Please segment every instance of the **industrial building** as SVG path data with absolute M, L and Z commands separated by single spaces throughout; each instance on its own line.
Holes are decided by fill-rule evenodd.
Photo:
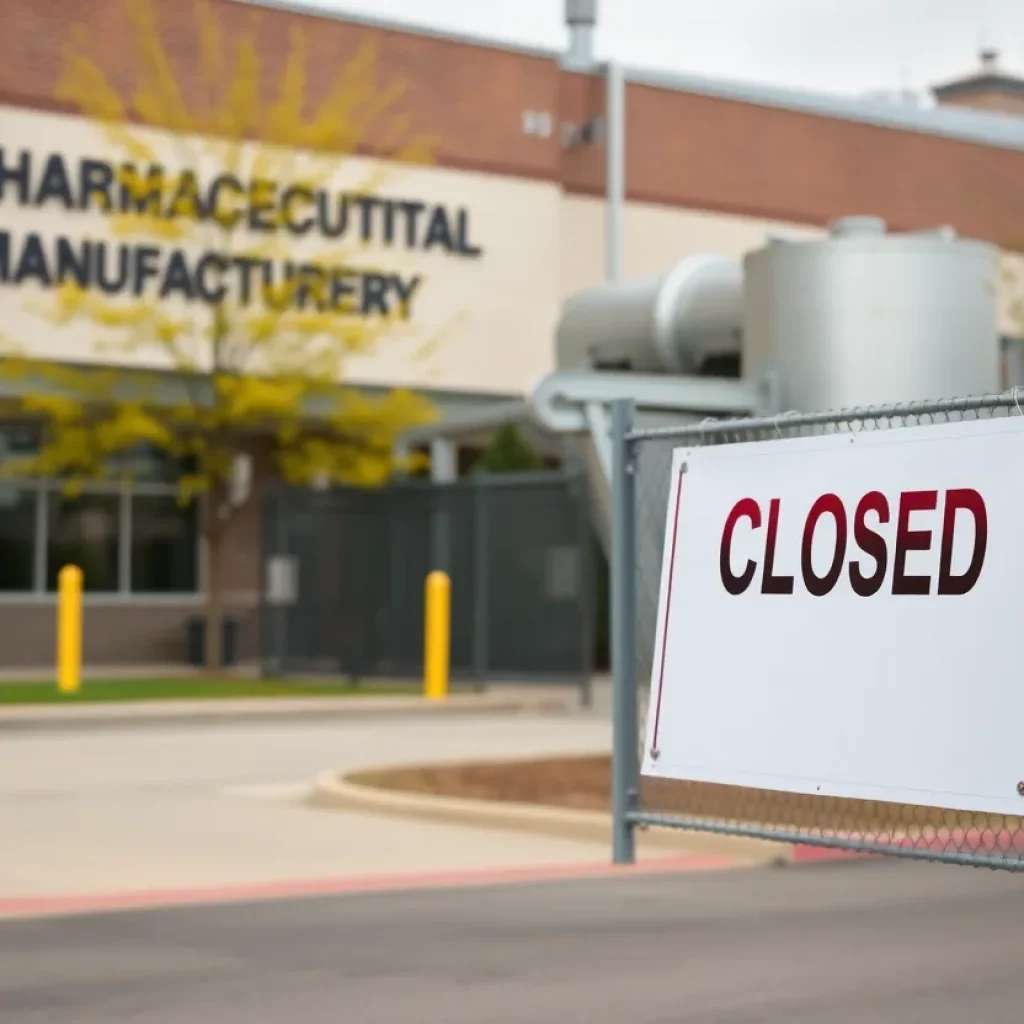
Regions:
M 291 31 L 308 34 L 310 101 L 322 99 L 335 69 L 368 42 L 376 48 L 381 88 L 403 84 L 402 115 L 434 142 L 431 164 L 395 164 L 374 138 L 340 161 L 327 193 L 342 196 L 360 173 L 382 172 L 379 213 L 391 226 L 385 234 L 364 230 L 368 262 L 381 269 L 357 284 L 367 316 L 394 299 L 410 300 L 411 320 L 401 335 L 352 360 L 346 377 L 371 392 L 402 385 L 423 392 L 438 406 L 441 424 L 407 442 L 431 446 L 438 480 L 458 474 L 461 448 L 479 445 L 494 426 L 514 416 L 543 423 L 543 379 L 559 368 L 638 374 L 638 389 L 659 373 L 707 379 L 700 408 L 727 413 L 744 408 L 728 381 L 754 380 L 753 360 L 773 364 L 784 407 L 884 400 L 857 387 L 856 364 L 821 387 L 817 365 L 851 349 L 834 322 L 793 326 L 803 313 L 774 303 L 775 290 L 807 279 L 807 252 L 839 242 L 952 253 L 937 277 L 877 275 L 877 287 L 906 288 L 906 320 L 862 349 L 862 360 L 900 362 L 897 338 L 949 337 L 948 311 L 929 305 L 941 279 L 978 299 L 964 329 L 980 323 L 994 344 L 981 355 L 954 348 L 922 379 L 920 359 L 904 365 L 889 397 L 919 397 L 920 388 L 966 391 L 1024 382 L 1015 365 L 1014 278 L 1024 235 L 1024 85 L 985 56 L 980 73 L 937 89 L 934 107 L 821 95 L 597 64 L 590 45 L 595 4 L 569 2 L 566 50 L 538 51 L 358 18 L 330 17 L 296 3 L 260 4 L 218 0 L 211 5 L 229 42 L 251 23 L 269 75 L 278 74 Z M 59 495 L 44 483 L 7 492 L 0 511 L 0 664 L 42 664 L 52 657 L 54 574 L 63 552 L 89 549 L 95 568 L 86 598 L 86 660 L 98 664 L 175 661 L 185 657 L 185 621 L 202 606 L 202 564 L 195 516 L 172 510 L 174 484 L 155 463 L 148 482 L 91 496 L 90 528 L 62 517 Z M 26 246 L 56 259 L 113 238 L 108 217 L 81 195 L 42 194 L 46 168 L 59 162 L 77 185 L 119 158 L 106 132 L 55 95 L 71 26 L 57 6 L 7 0 L 0 56 L 0 317 L 4 333 L 39 356 L 65 363 L 103 362 L 77 326 L 52 324 L 36 311 L 48 287 L 39 273 L 24 273 Z M 697 303 L 679 321 L 696 328 L 691 345 L 669 332 L 661 344 L 615 347 L 608 316 L 598 317 L 606 352 L 578 331 L 597 306 L 572 313 L 579 294 L 611 278 L 646 301 L 659 294 Z M 257 651 L 262 484 L 270 470 L 256 462 L 251 499 L 233 524 L 229 547 L 229 610 L 242 624 L 242 657 Z M 94 58 L 117 86 L 130 91 L 138 68 L 123 0 L 98 0 L 87 7 Z M 158 26 L 184 88 L 201 79 L 193 4 L 155 4 Z M 177 141 L 171 124 L 145 129 L 151 146 L 171 161 Z M 23 423 L 9 418 L 0 441 L 0 455 L 32 441 Z M 329 217 L 329 196 L 313 205 L 311 235 L 344 230 Z M 175 574 L 154 570 L 149 538 L 175 553 Z M 783 335 L 802 345 L 817 332 L 826 335 L 822 347 L 774 349 Z M 617 165 L 607 143 L 618 130 L 625 143 Z M 309 251 L 310 238 L 295 233 L 295 259 Z M 418 222 L 394 229 L 395 210 Z M 131 363 L 151 370 L 143 349 Z

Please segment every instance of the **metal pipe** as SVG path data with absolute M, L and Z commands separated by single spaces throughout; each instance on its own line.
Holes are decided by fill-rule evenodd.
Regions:
M 609 283 L 616 283 L 622 278 L 622 223 L 625 183 L 626 90 L 623 68 L 613 60 L 608 60 L 606 67 L 606 179 L 607 201 L 606 250 L 606 277 Z
M 569 47 L 565 57 L 566 65 L 581 69 L 591 69 L 593 64 L 593 40 L 597 17 L 597 0 L 565 0 L 564 7 L 565 22 L 569 30 Z

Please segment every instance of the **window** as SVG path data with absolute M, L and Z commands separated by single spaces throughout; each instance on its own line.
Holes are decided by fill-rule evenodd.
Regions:
M 36 424 L 0 422 L 0 460 L 5 456 L 16 457 L 22 457 L 36 454 L 39 450 L 41 434 L 40 427 Z
M 56 592 L 59 571 L 67 564 L 81 567 L 85 592 L 100 595 L 179 595 L 200 593 L 201 506 L 196 500 L 183 506 L 177 498 L 177 475 L 187 470 L 174 460 L 163 460 L 141 450 L 133 462 L 133 480 L 89 483 L 78 497 L 67 496 L 55 481 L 35 481 L 0 478 L 0 596 Z M 5 451 L 30 449 L 33 434 L 22 435 L 0 420 L 0 461 Z
M 119 588 L 119 574 L 120 494 L 86 494 L 71 499 L 56 491 L 47 494 L 47 590 L 56 590 L 59 569 L 68 564 L 78 565 L 83 570 L 83 584 L 85 592 L 116 592 Z
M 37 493 L 35 489 L 27 489 L 0 483 L 0 592 L 25 592 L 34 590 Z
M 174 495 L 134 495 L 131 500 L 131 590 L 135 593 L 176 593 L 193 592 L 198 589 L 198 511 L 195 501 L 184 507 Z
M 147 445 L 140 445 L 131 450 L 115 456 L 108 461 L 114 476 L 127 476 L 134 482 L 174 484 L 181 476 L 196 471 L 194 456 L 178 459 L 157 448 Z

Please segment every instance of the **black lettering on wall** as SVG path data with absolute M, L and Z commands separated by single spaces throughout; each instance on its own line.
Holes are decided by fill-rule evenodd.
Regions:
M 57 239 L 56 262 L 56 279 L 59 284 L 65 284 L 70 278 L 78 288 L 85 289 L 91 287 L 93 278 L 93 242 L 84 241 L 77 252 L 69 239 L 62 236 Z
M 68 178 L 66 166 L 63 157 L 59 154 L 51 154 L 46 163 L 42 177 L 34 201 L 35 207 L 40 207 L 52 199 L 57 199 L 68 211 L 74 207 L 74 203 Z
M 317 220 L 320 234 L 328 238 L 340 238 L 347 232 L 349 213 L 349 200 L 347 196 L 339 195 L 335 197 L 337 215 L 332 222 L 331 211 L 331 195 L 323 190 L 317 192 Z
M 347 314 L 355 312 L 354 299 L 358 291 L 358 279 L 354 279 L 352 272 L 344 268 L 334 268 L 330 275 L 330 288 L 329 303 L 331 311 Z
M 112 209 L 112 199 L 111 194 L 114 175 L 113 167 L 105 161 L 84 158 L 79 165 L 79 208 L 83 210 L 89 209 L 94 198 L 98 201 L 97 208 L 105 213 Z
M 470 241 L 469 236 L 469 220 L 468 211 L 464 208 L 459 208 L 456 221 L 457 251 L 465 256 L 478 257 L 482 254 L 481 248 Z
M 116 247 L 117 251 L 116 259 L 108 256 L 108 245 L 104 242 L 97 242 L 95 248 L 96 270 L 96 282 L 101 290 L 108 294 L 118 294 L 126 288 L 129 270 L 129 256 L 127 247 L 123 244 Z M 116 261 L 116 270 L 114 266 Z
M 49 287 L 52 283 L 51 271 L 47 265 L 45 254 L 41 240 L 37 233 L 33 232 L 26 236 L 13 277 L 13 283 L 21 284 L 28 280 L 35 280 L 44 287 Z
M 382 200 L 383 212 L 383 231 L 382 235 L 384 244 L 389 247 L 393 245 L 395 229 L 395 203 L 390 200 Z
M 305 186 L 293 185 L 283 189 L 281 200 L 282 218 L 289 233 L 298 236 L 306 235 L 315 225 L 316 219 L 312 211 L 307 212 L 305 216 L 297 219 L 294 207 L 297 202 L 307 206 L 312 207 L 316 201 L 313 191 Z
M 294 298 L 298 284 L 296 280 L 297 269 L 294 261 L 285 261 L 281 267 L 280 276 L 276 271 L 273 263 L 265 259 L 262 263 L 263 291 L 263 300 L 265 305 L 276 312 L 283 312 L 290 306 L 290 300 Z M 278 276 L 282 277 L 280 283 L 276 282 Z
M 360 236 L 362 241 L 367 242 L 371 240 L 373 233 L 373 212 L 378 206 L 380 201 L 374 197 L 361 195 L 353 198 L 360 210 Z
M 159 264 L 160 250 L 152 246 L 139 246 L 134 249 L 134 258 L 132 294 L 137 297 L 142 295 L 148 280 L 155 277 L 159 274 Z
M 252 300 L 252 273 L 259 266 L 261 261 L 248 257 L 241 256 L 233 258 L 233 263 L 240 273 L 239 286 L 239 300 L 243 306 L 248 306 Z
M 336 266 L 239 256 L 209 250 L 193 261 L 182 249 L 166 249 L 161 242 L 138 243 L 86 240 L 62 235 L 44 238 L 36 233 L 17 237 L 0 231 L 0 283 L 34 282 L 43 287 L 67 284 L 112 295 L 175 297 L 214 306 L 232 293 L 245 307 L 262 296 L 268 309 L 333 311 L 348 316 L 398 316 L 409 320 L 422 277 Z M 204 196 L 193 172 L 175 178 L 175 192 L 168 205 L 163 167 L 84 160 L 71 169 L 59 154 L 52 154 L 33 181 L 30 155 L 13 163 L 0 148 L 0 183 L 12 195 L 23 190 L 30 203 L 57 201 L 74 209 L 147 213 L 156 211 L 161 216 L 208 216 L 245 222 L 246 187 L 232 175 L 219 175 Z M 290 185 L 280 195 L 281 204 L 263 209 L 275 231 L 281 222 L 291 234 L 303 234 L 315 229 L 320 215 L 337 214 L 329 228 L 347 232 L 349 204 L 359 213 L 353 231 L 369 239 L 378 233 L 386 244 L 402 243 L 403 235 L 415 238 L 417 219 L 426 227 L 422 244 L 472 252 L 480 250 L 470 241 L 466 219 L 456 219 L 442 206 L 428 208 L 419 202 L 335 195 Z M 278 187 L 273 181 L 264 182 L 268 194 Z
M 274 217 L 278 186 L 275 182 L 265 179 L 254 179 L 250 184 L 249 197 L 249 210 L 248 223 L 250 229 L 257 232 L 266 233 L 274 232 L 277 227 Z
M 151 165 L 144 178 L 140 175 L 136 166 L 131 163 L 124 163 L 119 170 L 119 209 L 121 213 L 135 213 L 157 217 L 161 213 L 166 185 L 164 170 L 161 165 Z
M 172 253 L 163 277 L 160 290 L 160 298 L 164 299 L 174 295 L 179 295 L 187 301 L 191 301 L 195 294 L 195 286 L 191 276 L 188 264 L 184 254 L 181 249 L 175 249 Z
M 21 150 L 18 154 L 16 162 L 9 162 L 8 154 L 4 147 L 0 147 L 0 203 L 8 197 L 8 185 L 15 185 L 18 205 L 29 205 L 30 188 L 31 154 L 25 150 Z
M 447 212 L 443 206 L 436 206 L 431 214 L 423 245 L 424 250 L 428 251 L 438 245 L 448 252 L 453 250 L 454 244 Z
M 299 309 L 305 310 L 307 303 L 311 301 L 318 312 L 323 312 L 327 307 L 327 272 L 322 266 L 315 264 L 305 264 L 299 270 L 299 282 L 296 295 L 296 304 Z
M 387 302 L 386 298 L 390 282 L 386 276 L 374 273 L 367 273 L 363 278 L 361 311 L 363 315 L 378 314 L 385 317 L 388 313 Z
M 415 201 L 404 201 L 397 204 L 398 208 L 405 216 L 405 245 L 409 248 L 415 248 L 418 243 L 418 224 L 419 218 L 426 208 L 424 203 Z
M 186 170 L 181 174 L 166 212 L 166 218 L 171 219 L 181 218 L 198 221 L 205 218 L 205 210 L 200 196 L 196 174 L 192 171 Z
M 196 287 L 202 300 L 210 304 L 217 304 L 223 300 L 227 291 L 227 287 L 223 280 L 223 276 L 231 262 L 225 257 L 215 252 L 205 252 L 198 261 L 195 274 Z M 208 275 L 212 271 L 216 272 L 216 283 L 212 283 Z
M 207 193 L 206 208 L 209 216 L 224 228 L 229 230 L 237 226 L 242 217 L 241 200 L 245 192 L 243 185 L 237 177 L 231 174 L 223 174 L 215 178 Z M 231 193 L 234 201 L 225 203 L 225 193 Z
M 418 274 L 405 281 L 400 275 L 393 274 L 390 279 L 393 287 L 398 297 L 398 315 L 406 321 L 411 317 L 412 300 L 422 280 Z

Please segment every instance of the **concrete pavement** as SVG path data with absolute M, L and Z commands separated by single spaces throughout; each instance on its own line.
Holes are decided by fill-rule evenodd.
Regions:
M 907 1024 L 961 1024 L 972 1019 L 1018 1022 L 1024 997 L 1018 940 L 1024 905 L 1024 879 L 1006 874 L 888 862 L 681 876 L 635 876 L 470 890 L 345 897 L 0 923 L 0 1008 L 12 1024 L 190 1024 L 288 1020 L 295 1024 L 521 1024 L 670 1024 Z
M 326 768 L 349 769 L 380 764 L 607 751 L 610 726 L 599 714 L 554 717 L 483 715 L 448 718 L 388 718 L 208 725 L 201 729 L 169 725 L 76 732 L 11 733 L 0 742 L 0 821 L 4 822 L 0 869 L 0 912 L 5 900 L 159 889 L 231 886 L 389 874 L 607 863 L 609 844 L 312 808 L 303 803 L 313 778 Z

